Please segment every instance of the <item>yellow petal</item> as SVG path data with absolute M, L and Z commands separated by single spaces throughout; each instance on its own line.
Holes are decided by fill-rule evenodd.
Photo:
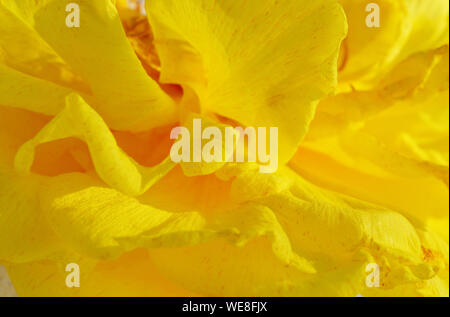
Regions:
M 137 0 L 115 0 L 115 4 L 118 12 L 121 18 L 123 24 L 127 27 L 131 24 L 135 23 L 136 21 L 142 17 L 143 12 L 141 7 L 141 3 Z
M 68 257 L 64 260 L 35 262 L 18 265 L 8 265 L 7 269 L 18 295 L 24 297 L 73 297 L 86 296 L 93 297 L 126 296 L 149 297 L 153 296 L 190 297 L 198 295 L 180 287 L 169 280 L 157 270 L 145 250 L 139 250 L 125 254 L 116 260 L 99 262 L 92 267 L 89 259 L 77 257 Z M 69 273 L 64 270 L 68 263 L 78 263 L 80 270 L 80 288 L 67 288 L 66 283 L 66 278 Z
M 66 174 L 51 179 L 41 193 L 42 209 L 46 211 L 46 216 L 54 229 L 72 249 L 96 258 L 107 258 L 119 256 L 125 249 L 117 240 L 122 237 L 136 236 L 162 224 L 169 219 L 170 214 L 147 206 L 141 205 L 134 199 L 126 196 L 115 190 L 106 187 L 100 182 L 85 174 Z
M 0 64 L 0 105 L 19 108 L 28 110 L 48 115 L 56 115 L 64 106 L 66 96 L 70 94 L 70 90 L 47 81 L 32 77 L 24 74 Z
M 365 10 L 369 2 L 361 0 L 340 0 L 347 16 L 349 25 L 349 33 L 345 45 L 344 53 L 346 57 L 346 61 L 340 74 L 340 80 L 349 83 L 358 90 L 370 89 L 375 85 L 400 62 L 415 53 L 438 48 L 448 43 L 449 29 L 449 5 L 447 0 L 426 1 L 416 0 L 383 0 L 375 2 L 379 6 L 380 22 L 380 28 L 369 28 L 366 24 L 367 16 L 371 13 Z
M 91 1 L 85 0 L 76 2 L 80 8 L 82 25 L 78 28 L 70 28 L 66 26 L 64 17 L 68 15 L 65 8 L 71 1 L 46 0 L 38 2 L 31 0 L 20 1 L 2 0 L 1 7 L 37 33 L 58 55 L 88 83 L 94 96 L 92 102 L 97 110 L 102 116 L 111 128 L 126 130 L 144 130 L 174 121 L 175 104 L 147 74 L 139 61 L 127 39 L 115 6 L 110 0 Z
M 421 52 L 411 55 L 400 63 L 396 65 L 388 75 L 382 79 L 377 88 L 382 96 L 394 99 L 404 99 L 419 94 L 431 93 L 427 88 L 437 91 L 441 91 L 448 87 L 448 68 L 449 50 L 448 44 L 436 49 Z M 439 84 L 433 83 L 433 78 L 439 81 Z
M 448 243 L 449 241 L 449 219 L 448 217 L 446 218 L 432 218 L 428 219 L 427 224 L 427 228 L 431 231 L 437 234 Z
M 154 167 L 143 167 L 138 164 L 131 158 L 126 155 L 118 146 L 113 136 L 103 120 L 90 106 L 86 104 L 82 98 L 74 94 L 67 97 L 67 105 L 64 110 L 39 132 L 34 138 L 23 145 L 17 154 L 15 161 L 15 166 L 18 171 L 28 172 L 33 162 L 35 149 L 39 144 L 69 137 L 76 137 L 85 141 L 89 147 L 92 158 L 98 175 L 109 185 L 131 195 L 138 195 L 144 192 L 153 184 L 173 167 L 174 163 L 169 159 Z
M 396 66 L 389 74 L 382 78 L 379 84 L 371 90 L 367 91 L 341 91 L 338 95 L 325 98 L 319 103 L 315 117 L 308 132 L 307 139 L 311 140 L 322 137 L 339 134 L 353 125 L 372 118 L 384 111 L 401 103 L 404 104 L 403 108 L 408 108 L 419 116 L 421 111 L 429 111 L 424 103 L 439 103 L 440 108 L 445 108 L 445 91 L 448 91 L 448 45 L 435 50 L 414 54 Z M 419 111 L 415 109 L 414 104 L 424 104 Z M 439 93 L 440 97 L 434 96 Z
M 322 187 L 335 191 L 397 211 L 425 222 L 430 216 L 439 218 L 448 216 L 449 201 L 448 196 L 448 187 L 440 180 L 433 177 L 411 178 L 402 177 L 388 173 L 368 161 L 354 159 L 342 151 L 341 147 L 333 142 L 316 143 L 314 145 L 310 144 L 300 148 L 294 159 L 290 162 L 290 166 L 307 179 Z
M 448 89 L 447 91 L 437 93 L 425 100 L 417 101 L 413 99 L 400 103 L 367 121 L 362 131 L 375 137 L 386 145 L 389 149 L 414 160 L 426 162 L 437 165 L 448 166 L 449 162 L 449 109 L 448 105 L 449 99 Z
M 59 249 L 60 245 L 59 240 L 51 229 L 45 217 L 40 211 L 39 190 L 42 180 L 36 176 L 20 177 L 12 173 L 0 171 L 0 262 L 8 262 L 12 263 L 29 262 L 46 258 Z
M 14 157 L 21 145 L 34 136 L 50 119 L 49 117 L 34 113 L 25 110 L 0 106 L 0 167 L 5 170 L 12 170 L 13 168 Z
M 315 271 L 310 264 L 296 255 L 291 251 L 289 242 L 271 211 L 256 205 L 246 205 L 233 209 L 208 215 L 197 212 L 170 212 L 156 208 L 149 204 L 144 204 L 133 198 L 128 197 L 114 190 L 102 186 L 102 184 L 85 175 L 79 174 L 69 174 L 55 177 L 46 185 L 41 194 L 42 208 L 46 213 L 52 228 L 57 232 L 68 245 L 78 252 L 97 258 L 110 258 L 138 247 L 154 248 L 159 247 L 174 247 L 192 245 L 205 241 L 225 237 L 231 244 L 242 245 L 256 237 L 267 236 L 272 242 L 273 251 L 267 249 L 268 253 L 273 253 L 283 262 L 306 272 Z M 179 191 L 177 195 L 184 195 Z
M 211 174 L 215 172 L 224 166 L 229 158 L 233 157 L 236 144 L 239 137 L 234 131 L 231 135 L 234 139 L 233 143 L 228 149 L 226 142 L 221 138 L 221 145 L 220 149 L 221 157 L 220 160 L 211 162 L 205 162 L 204 158 L 200 158 L 200 162 L 195 161 L 195 155 L 201 155 L 205 144 L 209 142 L 215 136 L 210 136 L 211 139 L 203 139 L 202 137 L 197 147 L 194 140 L 196 137 L 196 133 L 200 133 L 199 136 L 202 134 L 203 130 L 209 127 L 219 128 L 222 137 L 226 136 L 226 128 L 231 126 L 219 123 L 205 116 L 201 116 L 191 113 L 186 115 L 186 116 L 182 122 L 183 126 L 188 129 L 191 138 L 185 143 L 190 145 L 190 161 L 187 162 L 181 161 L 180 164 L 186 176 L 195 176 Z M 201 128 L 201 131 L 195 131 L 194 122 L 198 121 Z M 219 150 L 219 149 L 214 149 L 214 153 Z
M 152 258 L 162 272 L 184 287 L 199 293 L 215 296 L 355 296 L 367 291 L 365 267 L 370 262 L 379 263 L 383 274 L 383 287 L 380 292 L 389 293 L 389 290 L 400 285 L 417 290 L 416 282 L 431 279 L 437 273 L 433 270 L 445 269 L 448 260 L 435 258 L 429 263 L 424 261 L 422 246 L 431 245 L 423 241 L 412 224 L 403 216 L 395 212 L 319 189 L 290 172 L 270 176 L 253 173 L 248 173 L 248 169 L 232 168 L 227 171 L 221 171 L 223 177 L 233 179 L 230 201 L 253 202 L 269 208 L 275 214 L 295 251 L 315 263 L 316 274 L 305 274 L 292 268 L 282 266 L 271 254 L 267 253 L 268 241 L 264 238 L 252 240 L 242 248 L 235 248 L 220 240 L 215 240 L 196 246 L 172 249 L 159 249 L 150 251 Z M 441 249 L 432 249 L 437 254 L 442 254 Z M 246 180 L 251 186 L 241 186 Z M 228 281 L 240 280 L 238 285 Z M 402 293 L 394 292 L 398 296 Z
M 417 160 L 401 154 L 391 149 L 375 137 L 362 131 L 358 132 L 350 133 L 343 136 L 341 142 L 343 149 L 356 158 L 364 158 L 379 166 L 388 172 L 406 177 L 423 178 L 429 176 L 433 176 L 443 181 L 448 186 L 449 181 L 448 172 L 448 166 L 435 164 L 421 160 Z M 408 135 L 404 134 L 405 142 L 406 145 L 408 140 Z M 448 140 L 448 137 L 443 136 L 442 140 Z M 410 142 L 413 143 L 414 138 L 409 138 Z M 439 141 L 439 139 L 433 139 L 433 141 Z M 393 138 L 393 134 L 388 137 Z
M 58 85 L 71 88 L 81 92 L 88 92 L 89 88 L 79 77 L 44 40 L 39 34 L 31 23 L 23 20 L 16 10 L 16 5 L 14 1 L 6 0 L 1 0 L 0 5 L 0 64 L 33 77 L 52 82 Z M 64 17 L 64 11 L 61 16 Z
M 309 184 L 290 172 L 270 176 L 258 174 L 239 174 L 243 169 L 232 169 L 226 173 L 233 179 L 230 200 L 240 204 L 241 208 L 215 216 L 189 216 L 185 213 L 176 213 L 159 226 L 153 227 L 159 221 L 160 211 L 105 187 L 88 176 L 68 175 L 57 177 L 50 186 L 43 188 L 41 201 L 52 226 L 71 248 L 99 257 L 109 257 L 115 254 L 114 249 L 127 250 L 141 245 L 152 249 L 150 261 L 140 258 L 133 258 L 134 273 L 130 275 L 122 271 L 123 262 L 119 262 L 106 272 L 93 272 L 84 277 L 84 290 L 72 292 L 59 284 L 64 281 L 63 266 L 45 263 L 9 267 L 10 272 L 20 294 L 73 295 L 78 294 L 119 295 L 124 293 L 116 289 L 108 291 L 92 282 L 104 277 L 110 280 L 106 285 L 115 285 L 124 281 L 130 281 L 125 291 L 132 295 L 167 294 L 164 285 L 149 283 L 147 288 L 133 277 L 139 274 L 146 276 L 145 266 L 158 271 L 156 280 L 160 281 L 159 272 L 184 289 L 200 294 L 220 296 L 224 295 L 285 296 L 354 296 L 368 291 L 364 283 L 366 274 L 365 267 L 368 262 L 379 263 L 382 269 L 383 294 L 401 295 L 400 290 L 419 291 L 434 292 L 433 283 L 426 282 L 449 261 L 441 256 L 445 244 L 419 234 L 407 220 L 398 214 L 358 201 L 327 192 Z M 253 196 L 253 188 L 240 186 L 244 178 L 266 190 L 248 202 L 240 202 L 241 197 Z M 316 263 L 314 271 L 305 271 L 308 262 L 297 257 L 291 258 L 294 249 Z M 174 197 L 182 194 L 177 187 Z M 142 231 L 147 225 L 154 229 Z M 108 274 L 123 272 L 120 276 Z M 424 256 L 433 252 L 434 257 Z M 233 283 L 237 279 L 241 280 L 239 284 Z
M 396 294 L 401 294 L 406 297 L 416 297 L 420 296 L 433 297 L 448 297 L 449 290 L 448 279 L 448 265 L 449 258 L 448 237 L 445 242 L 435 234 L 427 230 L 416 229 L 417 232 L 422 242 L 422 248 L 424 255 L 424 259 L 427 263 L 431 263 L 437 267 L 438 267 L 438 274 L 431 279 L 427 280 L 419 281 L 413 284 L 400 285 L 388 290 L 381 291 L 375 288 L 368 289 L 365 295 L 368 296 L 396 296 Z M 448 219 L 447 217 L 445 227 L 448 235 Z M 429 230 L 433 229 L 430 225 Z
M 356 296 L 358 289 L 362 289 L 361 274 L 365 268 L 359 263 L 346 266 L 341 264 L 339 268 L 318 274 L 305 274 L 292 267 L 286 266 L 269 252 L 270 245 L 267 239 L 261 238 L 254 240 L 242 247 L 235 247 L 222 240 L 216 240 L 196 246 L 172 249 L 156 249 L 150 251 L 151 257 L 160 271 L 181 286 L 206 296 L 340 296 Z
M 348 166 L 368 174 L 379 174 L 362 161 L 366 160 L 377 166 L 386 173 L 406 178 L 414 178 L 419 179 L 434 177 L 448 185 L 448 91 L 436 91 L 424 93 L 421 89 L 416 96 L 398 101 L 386 99 L 379 96 L 375 97 L 377 93 L 358 92 L 340 95 L 324 101 L 324 111 L 320 110 L 312 125 L 311 132 L 303 146 L 319 151 Z M 339 104 L 343 107 L 338 110 Z
M 400 64 L 372 91 L 342 93 L 336 96 L 325 99 L 319 105 L 317 115 L 312 124 L 310 133 L 292 163 L 297 171 L 320 185 L 397 210 L 425 222 L 430 218 L 448 217 L 448 151 L 448 47 L 433 51 L 417 54 Z M 418 66 L 411 71 L 407 71 L 407 64 L 410 68 L 415 62 Z
M 47 178 L 34 175 L 22 176 L 14 172 L 13 162 L 15 154 L 22 144 L 34 136 L 50 119 L 49 117 L 19 109 L 0 107 L 0 198 L 1 202 L 0 213 L 0 233 L 1 237 L 0 252 L 0 262 L 18 263 L 45 259 L 54 257 L 54 253 L 58 253 L 62 246 L 59 239 L 53 232 L 40 208 L 39 190 L 44 187 Z M 57 169 L 64 168 L 67 162 L 71 164 L 69 159 L 65 158 L 62 165 L 60 160 L 53 168 Z
M 147 10 L 155 38 L 155 44 L 161 60 L 161 82 L 181 84 L 186 90 L 192 89 L 199 99 L 203 113 L 215 113 L 236 121 L 245 126 L 268 127 L 279 127 L 280 147 L 280 162 L 285 162 L 294 152 L 306 132 L 313 115 L 316 101 L 332 91 L 336 83 L 336 62 L 340 43 L 346 33 L 346 23 L 342 10 L 336 1 L 277 1 L 271 0 L 244 2 L 203 0 L 199 1 L 174 1 L 158 0 L 147 2 Z
M 449 297 L 448 286 L 448 277 L 439 277 L 437 276 L 429 280 L 412 285 L 405 285 L 398 287 L 385 291 L 381 291 L 375 288 L 368 289 L 364 292 L 364 296 L 369 297 Z

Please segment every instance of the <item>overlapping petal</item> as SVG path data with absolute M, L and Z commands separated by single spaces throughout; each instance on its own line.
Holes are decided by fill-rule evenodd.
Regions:
M 336 63 L 340 43 L 346 33 L 346 23 L 341 7 L 334 1 L 277 1 L 273 0 L 255 1 L 147 1 L 147 10 L 154 33 L 156 47 L 161 60 L 161 82 L 181 84 L 188 91 L 193 91 L 199 100 L 186 105 L 192 109 L 200 108 L 204 113 L 215 113 L 241 123 L 245 126 L 269 127 L 274 126 L 279 127 L 280 160 L 285 163 L 292 155 L 305 134 L 312 118 L 317 100 L 332 92 L 336 83 Z
M 4 0 L 0 2 L 1 12 L 8 16 L 3 34 L 11 34 L 15 29 L 26 30 L 33 33 L 33 41 L 39 41 L 40 46 L 32 49 L 38 49 L 44 45 L 47 51 L 50 48 L 59 61 L 63 60 L 72 69 L 87 83 L 93 98 L 90 102 L 112 128 L 124 130 L 143 130 L 173 122 L 175 118 L 175 105 L 169 96 L 165 94 L 156 82 L 148 76 L 127 39 L 115 6 L 110 0 L 82 1 L 77 2 L 83 15 L 83 26 L 78 28 L 68 28 L 65 21 L 66 14 L 66 5 L 72 1 L 63 1 L 49 0 L 37 2 L 33 0 L 18 1 Z M 39 112 L 39 108 L 33 109 Z
M 104 261 L 94 264 L 88 259 L 73 255 L 55 262 L 43 261 L 20 265 L 7 265 L 8 271 L 15 288 L 20 296 L 62 296 L 66 297 L 91 296 L 105 297 L 110 296 L 134 296 L 138 297 L 151 296 L 199 296 L 180 287 L 159 272 L 145 250 L 139 250 L 125 254 L 115 261 Z M 65 270 L 65 264 L 74 262 L 78 263 L 82 277 L 79 288 L 68 288 L 65 283 L 67 274 Z
M 335 96 L 324 99 L 320 104 L 308 135 L 291 164 L 298 172 L 322 186 L 397 210 L 424 223 L 448 221 L 448 45 L 438 48 L 414 53 L 397 62 L 387 74 L 382 72 L 372 90 L 343 92 Z M 448 236 L 445 229 L 441 229 L 442 237 Z M 324 170 L 327 170 L 327 177 L 322 177 Z
M 67 28 L 64 22 L 66 0 L 18 1 L 0 0 L 0 225 L 0 262 L 5 263 L 20 296 L 343 296 L 448 296 L 448 3 L 438 0 L 433 2 L 381 0 L 382 28 L 370 29 L 365 26 L 365 2 L 358 0 L 341 0 L 351 28 L 339 60 L 341 87 L 338 95 L 319 100 L 332 92 L 336 86 L 339 45 L 346 33 L 346 18 L 335 0 L 299 1 L 152 0 L 146 3 L 152 29 L 145 25 L 142 39 L 132 34 L 143 21 L 136 11 L 126 10 L 124 1 L 99 0 L 78 0 L 83 13 L 82 28 Z M 272 175 L 258 173 L 258 164 L 183 162 L 178 167 L 167 158 L 170 145 L 169 130 L 178 122 L 189 129 L 193 118 L 201 118 L 204 126 L 277 126 L 280 130 L 280 165 L 292 160 Z M 82 271 L 82 287 L 76 290 L 65 287 L 66 263 L 79 263 Z M 366 264 L 375 262 L 380 268 L 380 288 L 366 287 Z M 183 86 L 183 97 L 178 107 L 164 91 L 169 91 L 168 83 Z M 171 95 L 178 100 L 181 90 Z
M 215 296 L 239 295 L 304 296 L 354 296 L 358 294 L 369 294 L 365 282 L 367 263 L 374 262 L 380 264 L 384 291 L 400 285 L 412 292 L 419 288 L 416 283 L 424 283 L 448 268 L 448 256 L 443 247 L 427 242 L 412 224 L 398 213 L 320 189 L 303 180 L 291 171 L 285 170 L 275 176 L 258 174 L 256 168 L 253 173 L 247 168 L 227 168 L 220 172 L 220 177 L 233 179 L 231 190 L 231 200 L 256 202 L 272 210 L 289 238 L 294 250 L 315 264 L 316 274 L 306 274 L 283 266 L 265 251 L 268 242 L 263 239 L 253 240 L 242 248 L 235 248 L 220 240 L 214 240 L 202 245 L 173 249 L 158 249 L 150 252 L 159 269 L 172 279 L 185 287 L 190 287 L 197 292 Z M 423 261 L 425 245 L 435 255 L 429 262 Z M 438 291 L 433 291 L 433 296 L 444 295 Z M 240 284 L 226 282 L 230 280 L 239 280 Z M 241 184 L 252 184 L 245 187 Z
M 153 167 L 144 167 L 138 164 L 118 147 L 112 134 L 103 120 L 80 96 L 73 94 L 67 98 L 66 108 L 61 112 L 32 139 L 23 145 L 18 152 L 15 161 L 15 169 L 21 172 L 29 172 L 33 162 L 35 149 L 39 144 L 56 140 L 72 137 L 80 138 L 88 144 L 93 163 L 99 176 L 109 185 L 131 195 L 135 196 L 144 192 L 153 184 L 167 173 L 175 165 L 171 160 L 167 159 L 160 164 Z
M 2 83 L 0 86 L 0 105 L 5 106 L 19 108 L 37 112 L 48 115 L 53 115 L 61 111 L 64 105 L 66 97 L 71 93 L 70 89 L 59 86 L 51 82 L 30 76 L 0 64 L 0 79 Z
M 157 185 L 150 190 L 145 204 L 106 187 L 88 176 L 68 175 L 57 177 L 42 192 L 43 209 L 53 229 L 70 248 L 93 257 L 109 259 L 139 246 L 149 248 L 152 267 L 178 285 L 190 292 L 209 295 L 273 295 L 296 296 L 331 295 L 352 296 L 356 293 L 370 294 L 365 285 L 365 265 L 370 262 L 380 263 L 382 273 L 383 289 L 389 290 L 400 285 L 412 293 L 418 289 L 417 283 L 433 283 L 439 279 L 436 274 L 448 267 L 448 255 L 445 251 L 445 243 L 414 226 L 400 214 L 320 189 L 304 181 L 292 172 L 285 170 L 275 176 L 261 175 L 255 169 L 228 167 L 218 175 L 225 182 L 227 178 L 231 178 L 229 200 L 238 205 L 238 210 L 208 214 L 201 212 L 164 212 L 148 205 L 156 197 L 150 193 Z M 22 273 L 17 275 L 19 290 L 23 289 L 23 294 L 49 293 L 61 295 L 71 291 L 59 292 L 56 282 L 64 275 L 53 266 L 52 279 L 40 286 L 26 287 L 20 283 Z M 37 268 L 48 264 L 37 263 L 11 268 L 12 276 L 23 269 L 44 276 Z M 146 294 L 153 288 L 143 292 L 141 283 L 129 285 L 128 292 Z M 444 288 L 428 287 L 423 288 L 433 296 L 442 295 Z M 284 258 L 293 252 L 304 255 L 308 262 L 298 257 Z M 129 273 L 116 277 L 116 282 L 132 278 Z M 91 273 L 94 280 L 106 273 Z M 177 188 L 172 196 L 183 196 Z M 179 171 L 170 177 L 184 177 Z M 247 181 L 255 186 L 242 188 Z M 103 294 L 102 288 L 95 288 L 96 293 Z M 189 209 L 189 204 L 180 203 L 184 208 Z M 239 284 L 226 282 L 239 279 Z M 193 204 L 201 203 L 201 196 Z M 315 266 L 308 269 L 309 261 Z
M 79 91 L 89 91 L 88 87 L 75 72 L 55 51 L 43 38 L 37 31 L 33 25 L 22 19 L 19 13 L 20 7 L 17 7 L 17 1 L 5 1 L 0 1 L 0 64 L 33 77 L 59 85 L 75 89 Z M 9 79 L 4 77 L 6 83 Z
M 42 209 L 48 218 L 53 230 L 62 236 L 64 241 L 78 252 L 97 258 L 110 258 L 137 247 L 156 248 L 177 247 L 196 244 L 221 237 L 236 245 L 241 245 L 256 237 L 266 236 L 273 241 L 273 252 L 285 263 L 306 271 L 314 271 L 312 266 L 291 252 L 289 241 L 272 213 L 264 207 L 253 204 L 229 207 L 221 212 L 204 214 L 200 207 L 202 202 L 209 197 L 199 197 L 192 210 L 180 212 L 159 209 L 152 205 L 152 198 L 143 203 L 136 199 L 128 197 L 95 181 L 90 176 L 69 174 L 52 179 L 46 186 L 41 195 Z M 178 182 L 182 181 L 182 175 L 176 173 L 173 177 L 177 177 Z M 182 196 L 183 192 L 177 191 L 175 196 Z M 166 201 L 165 206 L 171 205 Z M 219 186 L 216 191 L 223 187 Z
M 48 257 L 60 248 L 59 240 L 51 229 L 44 215 L 40 212 L 39 191 L 40 181 L 38 177 L 19 177 L 11 173 L 0 171 L 0 242 L 0 262 L 30 262 Z
M 368 2 L 360 0 L 340 0 L 347 15 L 350 30 L 344 45 L 343 52 L 345 60 L 341 66 L 340 82 L 350 84 L 358 90 L 370 90 L 399 63 L 413 54 L 438 48 L 448 43 L 449 29 L 449 6 L 448 1 L 442 0 L 433 1 L 409 0 L 387 0 L 377 1 L 375 5 L 379 6 L 380 28 L 371 28 L 366 24 L 367 18 L 371 10 L 367 11 Z

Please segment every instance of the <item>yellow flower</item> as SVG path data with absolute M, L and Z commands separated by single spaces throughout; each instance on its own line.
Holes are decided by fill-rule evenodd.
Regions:
M 212 0 L 151 0 L 146 3 L 147 18 L 138 7 L 131 11 L 124 0 L 0 0 L 0 263 L 5 265 L 19 296 L 357 296 L 448 296 L 448 152 L 448 1 L 380 0 L 381 28 L 366 27 L 366 0 L 264 0 L 252 1 Z M 196 115 L 220 127 L 229 125 L 279 127 L 280 168 L 276 174 L 260 174 L 257 163 L 174 163 L 169 159 L 171 128 L 188 123 Z M 66 26 L 66 6 L 72 2 L 80 6 L 80 28 Z M 66 287 L 66 265 L 79 264 L 81 287 Z M 380 273 L 374 286 L 368 281 L 370 264 L 375 264 Z

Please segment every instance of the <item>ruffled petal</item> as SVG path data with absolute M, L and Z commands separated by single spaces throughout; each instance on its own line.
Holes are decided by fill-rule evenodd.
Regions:
M 12 170 L 14 163 L 14 157 L 21 145 L 38 133 L 40 129 L 46 125 L 50 119 L 49 117 L 34 113 L 24 110 L 0 106 L 0 169 L 5 170 Z
M 18 22 L 18 27 L 30 29 L 40 37 L 66 63 L 88 84 L 93 96 L 91 102 L 111 128 L 122 130 L 145 130 L 175 121 L 175 104 L 162 90 L 155 81 L 148 76 L 127 39 L 115 6 L 110 0 L 92 1 L 85 0 L 76 2 L 80 6 L 82 25 L 78 28 L 70 28 L 65 25 L 66 6 L 70 1 L 47 0 L 38 2 L 31 0 L 20 1 L 2 0 L 0 6 L 10 16 L 15 17 L 15 24 L 8 28 L 8 33 Z
M 323 142 L 301 147 L 290 164 L 293 169 L 313 183 L 325 188 L 335 191 L 397 211 L 424 222 L 429 218 L 440 218 L 448 216 L 449 201 L 448 196 L 448 187 L 440 180 L 434 177 L 407 178 L 390 174 L 373 164 L 364 160 L 355 159 L 342 151 L 341 147 L 334 142 Z
M 312 118 L 317 100 L 333 91 L 336 84 L 336 62 L 340 43 L 346 33 L 346 22 L 341 8 L 336 1 L 282 1 L 268 0 L 253 2 L 210 1 L 174 1 L 159 0 L 146 2 L 149 20 L 154 32 L 155 44 L 161 60 L 161 82 L 181 84 L 187 90 L 192 90 L 199 99 L 200 108 L 205 113 L 215 113 L 238 122 L 244 126 L 263 127 L 279 127 L 280 162 L 284 163 L 290 158 L 305 134 Z M 190 109 L 195 108 L 196 104 L 191 102 Z
M 378 84 L 380 80 L 394 68 L 397 64 L 413 54 L 438 48 L 448 43 L 449 29 L 449 5 L 447 0 L 438 0 L 433 2 L 416 0 L 384 0 L 375 2 L 379 6 L 380 28 L 371 28 L 366 25 L 367 16 L 371 13 L 365 10 L 369 2 L 360 0 L 340 0 L 347 16 L 350 30 L 344 46 L 345 63 L 341 67 L 340 80 L 351 85 L 358 90 L 369 90 Z
M 53 178 L 41 193 L 42 208 L 45 212 L 53 229 L 59 234 L 68 245 L 78 252 L 97 258 L 107 259 L 117 256 L 123 252 L 141 247 L 150 248 L 167 248 L 194 245 L 213 239 L 224 238 L 234 245 L 243 245 L 256 237 L 267 236 L 272 242 L 272 252 L 269 248 L 266 252 L 273 253 L 283 262 L 306 272 L 314 272 L 314 268 L 310 264 L 293 253 L 288 240 L 273 214 L 266 208 L 254 204 L 244 205 L 236 208 L 210 214 L 203 214 L 197 211 L 185 212 L 171 212 L 156 208 L 150 204 L 151 200 L 144 204 L 137 200 L 126 196 L 112 189 L 107 188 L 87 175 L 79 174 L 70 174 Z M 184 195 L 179 191 L 177 195 Z M 199 201 L 205 199 L 200 197 Z

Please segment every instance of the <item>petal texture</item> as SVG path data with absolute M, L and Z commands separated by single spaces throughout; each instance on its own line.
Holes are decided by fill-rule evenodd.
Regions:
M 8 28 L 9 33 L 15 28 L 28 29 L 40 37 L 40 44 L 43 40 L 48 46 L 87 83 L 94 96 L 92 102 L 97 110 L 112 128 L 124 130 L 143 130 L 173 122 L 175 118 L 175 104 L 162 90 L 156 82 L 148 76 L 139 61 L 127 39 L 115 6 L 110 0 L 90 1 L 77 1 L 82 14 L 83 26 L 78 28 L 68 28 L 65 22 L 66 7 L 71 1 L 63 1 L 49 0 L 37 2 L 33 0 L 20 1 L 2 0 L 0 4 L 2 11 L 16 19 Z
M 172 161 L 168 159 L 153 168 L 141 166 L 128 156 L 118 147 L 114 137 L 102 119 L 80 96 L 73 94 L 67 98 L 67 107 L 36 135 L 36 137 L 24 144 L 16 155 L 15 162 L 16 171 L 25 172 L 29 172 L 33 162 L 35 149 L 39 144 L 70 137 L 76 137 L 81 139 L 86 142 L 90 150 L 93 162 L 97 172 L 102 179 L 111 186 L 131 195 L 138 195 L 144 192 L 175 165 Z
M 146 2 L 150 23 L 154 31 L 155 44 L 161 60 L 161 81 L 165 83 L 175 83 L 193 91 L 200 101 L 198 106 L 194 101 L 186 105 L 193 109 L 199 106 L 204 113 L 212 112 L 236 121 L 246 126 L 266 127 L 279 126 L 280 146 L 280 159 L 283 163 L 290 158 L 303 137 L 313 116 L 317 100 L 333 91 L 336 81 L 336 67 L 339 45 L 346 33 L 346 23 L 342 10 L 336 1 L 282 1 L 268 0 L 252 2 L 203 0 L 199 1 L 173 1 L 158 0 Z

